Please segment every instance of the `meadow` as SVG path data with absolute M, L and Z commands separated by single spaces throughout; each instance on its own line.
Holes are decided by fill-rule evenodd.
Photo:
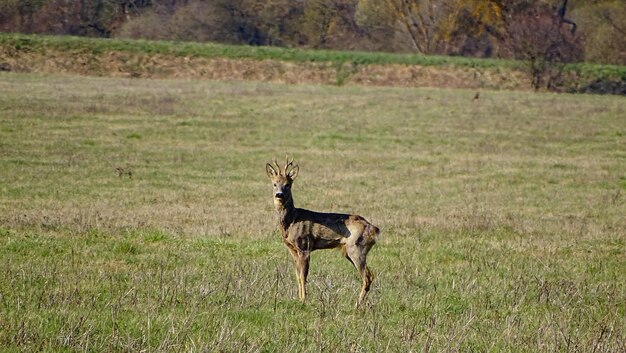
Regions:
M 626 101 L 625 97 L 482 90 L 478 100 L 470 90 L 298 85 L 182 80 L 155 80 L 10 73 L 0 73 L 0 350 L 10 352 L 36 351 L 377 352 L 626 352 Z M 367 257 L 376 277 L 365 306 L 353 309 L 360 282 L 355 271 L 337 250 L 313 252 L 306 304 L 298 301 L 292 260 L 278 233 L 264 164 L 287 153 L 301 166 L 293 191 L 296 206 L 321 211 L 358 213 L 382 229 L 381 239 Z

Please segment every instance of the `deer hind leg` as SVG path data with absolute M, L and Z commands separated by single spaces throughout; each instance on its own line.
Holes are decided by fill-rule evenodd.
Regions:
M 373 281 L 374 277 L 367 265 L 366 266 L 364 261 L 359 269 L 359 272 L 361 276 L 362 280 L 362 284 L 358 299 L 356 305 L 357 308 L 361 305 L 370 289 L 370 287 Z
M 346 246 L 346 258 L 353 264 L 355 268 L 359 273 L 361 277 L 362 282 L 361 288 L 356 304 L 357 309 L 361 304 L 369 291 L 374 278 L 373 274 L 368 267 L 366 263 L 366 258 L 367 252 L 370 248 L 361 248 L 356 245 Z

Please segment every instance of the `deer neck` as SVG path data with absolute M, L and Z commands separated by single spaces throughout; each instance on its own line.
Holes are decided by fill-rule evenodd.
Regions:
M 284 235 L 289 227 L 293 222 L 295 218 L 296 210 L 293 201 L 294 200 L 290 197 L 281 203 L 275 203 L 275 206 L 277 213 L 279 223 L 279 227 L 280 227 L 283 234 Z

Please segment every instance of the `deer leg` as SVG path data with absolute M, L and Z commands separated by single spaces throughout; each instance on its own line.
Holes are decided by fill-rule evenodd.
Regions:
M 295 269 L 296 280 L 298 287 L 298 297 L 302 302 L 303 298 L 301 280 L 301 272 L 300 265 L 299 256 L 296 250 L 289 246 L 288 245 L 288 249 L 294 261 Z
M 359 295 L 359 302 L 360 304 L 364 300 L 366 295 L 369 291 L 374 278 L 374 276 L 367 265 L 365 265 L 363 270 L 361 271 L 363 280 L 362 288 Z
M 358 299 L 356 305 L 357 309 L 361 305 L 370 289 L 371 284 L 373 281 L 374 277 L 372 273 L 368 267 L 363 260 L 359 267 L 359 272 L 361 276 L 362 280 L 362 284 Z
M 362 284 L 361 288 L 356 305 L 357 309 L 359 307 L 365 298 L 370 289 L 370 287 L 374 277 L 373 274 L 367 266 L 366 263 L 366 257 L 357 246 L 354 248 L 348 248 L 347 251 L 346 256 L 353 264 L 356 269 L 359 273 L 362 280 Z
M 309 270 L 309 253 L 299 253 L 297 260 L 297 268 L 299 272 L 298 281 L 299 279 L 299 287 L 300 299 L 303 303 L 306 299 L 306 286 L 307 278 Z

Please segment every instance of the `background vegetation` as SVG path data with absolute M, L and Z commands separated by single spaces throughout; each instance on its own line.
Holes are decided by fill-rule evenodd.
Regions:
M 106 78 L 0 73 L 0 346 L 3 351 L 173 351 L 551 351 L 617 352 L 626 350 L 626 219 L 626 101 L 614 96 L 534 94 L 528 92 L 484 91 L 474 100 L 474 90 L 416 89 L 288 85 L 246 82 Z M 359 281 L 350 264 L 334 251 L 313 254 L 309 303 L 297 303 L 291 258 L 278 238 L 264 163 L 287 152 L 294 156 L 302 169 L 294 190 L 295 204 L 312 209 L 358 213 L 382 228 L 381 241 L 368 256 L 377 278 L 365 309 L 353 311 Z
M 346 50 L 408 52 L 428 54 L 504 58 L 520 58 L 540 54 L 548 59 L 569 62 L 581 60 L 605 64 L 626 64 L 626 3 L 619 0 L 547 0 L 541 1 L 519 0 L 309 0 L 305 1 L 271 0 L 92 0 L 0 0 L 0 30 L 14 32 L 81 35 L 104 37 L 123 37 L 193 41 L 213 41 L 222 43 Z

